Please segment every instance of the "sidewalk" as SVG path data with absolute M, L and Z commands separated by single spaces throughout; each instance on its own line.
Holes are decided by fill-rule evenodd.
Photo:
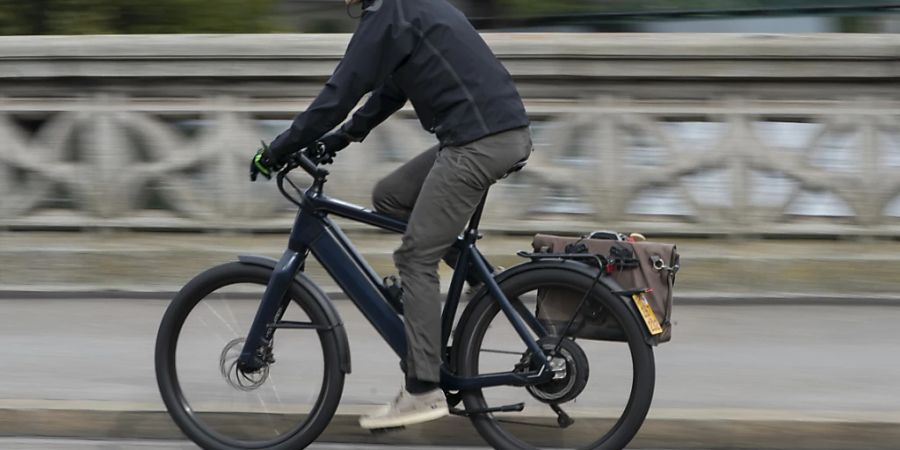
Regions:
M 287 234 L 260 235 L 108 232 L 104 233 L 0 232 L 0 295 L 10 295 L 88 292 L 89 296 L 146 293 L 164 297 L 176 291 L 194 275 L 213 265 L 235 260 L 238 254 L 260 254 L 277 258 L 286 246 Z M 682 258 L 682 270 L 677 277 L 676 301 L 739 301 L 758 300 L 780 302 L 787 300 L 816 303 L 867 300 L 880 302 L 900 300 L 900 241 L 883 240 L 879 241 L 767 240 L 745 241 L 688 239 L 663 239 L 677 242 Z M 395 273 L 390 252 L 400 243 L 397 235 L 374 233 L 353 233 L 351 238 L 373 267 L 383 276 Z M 531 236 L 488 235 L 477 244 L 493 263 L 508 267 L 524 261 L 514 254 L 520 250 L 530 250 Z M 309 263 L 307 273 L 330 294 L 339 290 L 316 263 Z M 445 284 L 449 281 L 449 269 L 442 266 L 442 279 Z

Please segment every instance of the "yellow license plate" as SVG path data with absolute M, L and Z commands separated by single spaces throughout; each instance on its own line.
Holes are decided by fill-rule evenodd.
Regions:
M 639 293 L 632 296 L 633 299 L 638 308 L 641 315 L 651 335 L 656 335 L 661 334 L 663 330 L 658 320 L 649 303 L 643 293 Z

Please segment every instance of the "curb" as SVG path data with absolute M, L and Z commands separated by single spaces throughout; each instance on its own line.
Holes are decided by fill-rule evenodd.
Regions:
M 900 294 L 850 294 L 846 295 L 833 293 L 751 292 L 746 293 L 702 292 L 688 292 L 681 294 L 676 292 L 674 302 L 678 305 L 726 305 L 731 306 L 798 305 L 880 306 L 900 306 Z M 64 300 L 103 299 L 138 300 L 171 300 L 178 291 L 172 290 L 155 290 L 135 288 L 134 290 L 116 289 L 105 290 L 101 289 L 89 289 L 81 290 L 76 288 L 68 289 L 36 288 L 38 289 L 20 289 L 0 290 L 0 300 L 21 299 Z M 334 289 L 326 289 L 326 294 L 334 301 L 350 300 L 344 292 Z
M 900 439 L 900 422 L 833 420 L 692 419 L 652 418 L 647 419 L 629 448 L 640 449 L 660 448 L 675 449 L 748 449 L 771 450 L 790 448 L 795 450 L 868 449 L 895 449 Z M 0 409 L 0 436 L 108 439 L 185 439 L 165 411 L 136 411 L 56 409 Z M 485 444 L 466 418 L 453 417 L 388 433 L 373 434 L 358 427 L 358 414 L 338 413 L 318 441 L 322 443 L 409 445 L 485 446 Z M 559 444 L 558 434 L 547 428 L 533 429 L 531 438 L 539 440 L 541 445 Z M 574 439 L 581 429 L 573 428 L 564 433 Z M 592 429 L 588 424 L 583 429 Z
M 278 256 L 284 248 L 284 237 L 231 235 L 132 233 L 104 235 L 80 234 L 74 242 L 72 233 L 0 233 L 0 292 L 3 299 L 26 292 L 105 292 L 91 296 L 103 298 L 115 297 L 146 298 L 169 297 L 196 274 L 214 265 L 234 260 L 239 253 Z M 818 303 L 815 299 L 834 304 L 867 302 L 881 304 L 900 299 L 900 241 L 771 241 L 694 240 L 687 240 L 681 244 L 683 269 L 678 276 L 675 292 L 677 302 L 722 303 L 750 299 L 755 303 L 789 300 L 796 302 Z M 396 242 L 376 234 L 354 234 L 352 238 L 375 271 L 381 275 L 396 273 L 391 255 Z M 500 235 L 480 249 L 494 264 L 507 267 L 524 261 L 514 254 L 528 244 L 528 239 Z M 310 263 L 306 274 L 330 293 L 338 292 L 337 286 L 319 264 Z M 440 272 L 446 290 L 451 270 L 442 265 Z M 53 294 L 54 298 L 70 298 L 70 294 Z

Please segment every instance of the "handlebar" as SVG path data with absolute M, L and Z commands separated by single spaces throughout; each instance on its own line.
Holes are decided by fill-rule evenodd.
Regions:
M 278 173 L 276 177 L 276 181 L 278 189 L 287 199 L 299 207 L 303 207 L 302 198 L 298 200 L 291 195 L 285 190 L 284 185 L 285 179 L 295 191 L 301 194 L 303 191 L 296 186 L 287 176 L 289 172 L 297 168 L 301 168 L 314 179 L 312 189 L 321 191 L 326 178 L 330 174 L 328 170 L 319 167 L 319 163 L 330 163 L 334 155 L 327 150 L 321 142 L 317 142 L 308 147 L 289 156 L 284 166 Z
M 311 176 L 316 179 L 325 177 L 330 173 L 325 169 L 318 167 L 318 163 L 324 150 L 323 148 L 313 149 L 313 145 L 322 145 L 317 143 L 291 155 L 284 166 L 279 173 L 279 177 L 284 177 L 289 172 L 297 167 L 301 168 Z

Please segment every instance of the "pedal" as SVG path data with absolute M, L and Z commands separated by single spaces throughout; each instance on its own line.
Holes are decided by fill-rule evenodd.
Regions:
M 369 430 L 371 435 L 382 435 L 402 431 L 406 429 L 405 425 L 399 427 L 379 428 L 371 429 Z
M 466 417 L 477 414 L 481 414 L 499 412 L 519 412 L 523 411 L 525 407 L 524 403 L 516 403 L 518 404 L 505 405 L 496 407 L 492 407 L 469 410 L 454 408 L 449 409 L 451 414 Z
M 446 393 L 447 403 L 451 410 L 452 415 L 452 408 L 461 403 L 462 399 L 461 393 L 457 392 L 453 393 Z

